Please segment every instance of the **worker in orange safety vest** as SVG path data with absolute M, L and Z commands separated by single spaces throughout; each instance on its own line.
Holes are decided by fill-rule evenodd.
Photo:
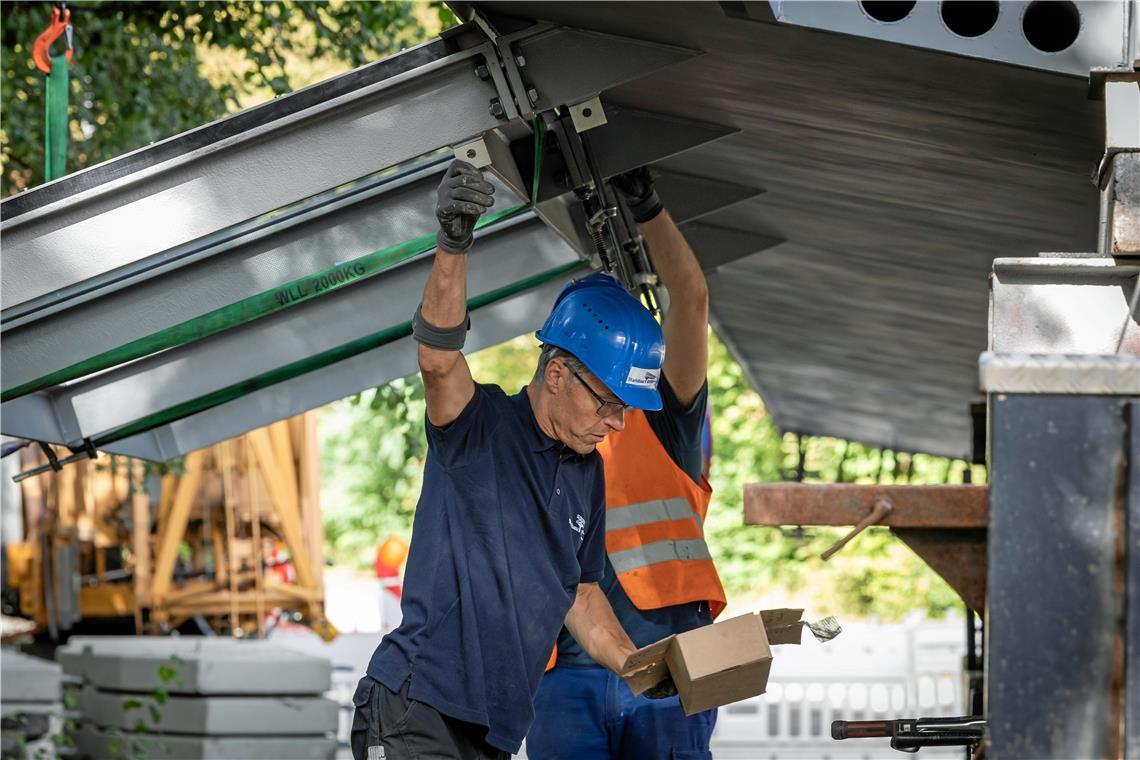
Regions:
M 702 533 L 712 489 L 703 473 L 702 434 L 707 409 L 708 289 L 700 264 L 675 222 L 662 206 L 646 166 L 613 179 L 615 188 L 626 198 L 669 299 L 662 322 L 666 350 L 659 390 L 663 406 L 660 411 L 629 410 L 623 430 L 612 432 L 597 446 L 605 464 L 607 569 L 601 584 L 617 617 L 636 646 L 641 647 L 665 637 L 711 623 L 725 606 L 725 594 Z M 709 744 L 716 718 L 715 709 L 686 717 L 676 696 L 662 700 L 635 696 L 621 679 L 591 660 L 564 629 L 535 699 L 536 718 L 526 740 L 530 760 L 659 760 L 711 758 Z M 581 281 L 587 287 L 595 278 Z

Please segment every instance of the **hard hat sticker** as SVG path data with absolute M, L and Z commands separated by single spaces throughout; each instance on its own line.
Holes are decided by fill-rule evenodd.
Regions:
M 632 365 L 624 383 L 629 386 L 656 389 L 659 379 L 660 371 L 655 369 L 640 368 Z

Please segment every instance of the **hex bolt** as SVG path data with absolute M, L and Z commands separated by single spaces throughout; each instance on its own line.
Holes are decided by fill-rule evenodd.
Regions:
M 498 97 L 490 99 L 489 110 L 491 115 L 496 118 L 503 118 L 505 114 L 505 110 Z
M 475 75 L 481 80 L 485 81 L 490 78 L 490 73 L 488 68 L 486 64 L 481 64 L 476 66 L 475 71 Z
M 520 54 L 516 56 L 515 60 L 517 65 L 521 68 L 526 66 L 526 60 L 524 56 Z
M 527 95 L 531 105 L 536 105 L 539 99 L 539 94 L 536 89 L 532 87 L 527 90 Z

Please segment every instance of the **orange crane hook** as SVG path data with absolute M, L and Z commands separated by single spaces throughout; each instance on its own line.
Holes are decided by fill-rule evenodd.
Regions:
M 72 27 L 70 23 L 70 11 L 64 3 L 52 8 L 52 21 L 36 39 L 33 48 L 33 59 L 37 68 L 46 74 L 51 74 L 50 47 L 61 36 L 66 35 L 67 48 L 66 53 L 67 63 L 71 62 L 73 54 L 72 33 Z

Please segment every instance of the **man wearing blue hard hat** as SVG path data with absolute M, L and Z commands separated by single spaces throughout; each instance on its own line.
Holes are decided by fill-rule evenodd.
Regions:
M 656 395 L 661 399 L 628 413 L 622 426 L 597 447 L 605 465 L 607 563 L 601 586 L 624 629 L 638 647 L 711 623 L 725 605 L 725 594 L 703 537 L 702 527 L 712 491 L 703 473 L 702 430 L 707 410 L 708 298 L 706 281 L 695 255 L 657 196 L 649 170 L 643 168 L 615 178 L 612 183 L 626 199 L 670 300 L 662 322 L 668 350 Z M 526 741 L 530 760 L 703 760 L 711 757 L 709 746 L 717 712 L 713 709 L 686 717 L 677 697 L 651 699 L 636 695 L 565 631 L 557 643 L 557 654 L 534 699 L 536 717 Z M 651 690 L 655 698 L 668 695 L 666 685 Z
M 356 760 L 401 760 L 405 758 L 503 758 L 518 751 L 534 717 L 533 698 L 563 624 L 592 660 L 616 673 L 634 648 L 598 585 L 605 566 L 605 484 L 597 446 L 609 434 L 623 429 L 628 408 L 661 408 L 657 387 L 665 352 L 661 329 L 649 311 L 612 280 L 591 278 L 566 287 L 538 336 L 545 344 L 533 380 L 516 395 L 474 381 L 462 353 L 468 323 L 465 268 L 477 218 L 493 203 L 493 188 L 473 166 L 455 160 L 439 187 L 436 213 L 440 224 L 434 264 L 412 326 L 426 395 L 428 454 L 405 573 L 401 625 L 380 642 L 355 693 L 351 744 Z

